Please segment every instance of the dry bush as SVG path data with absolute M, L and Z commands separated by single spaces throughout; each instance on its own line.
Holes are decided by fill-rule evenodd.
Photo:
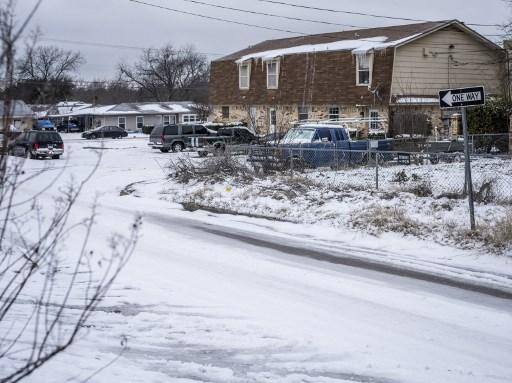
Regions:
M 410 185 L 402 187 L 402 191 L 406 192 L 411 193 L 418 197 L 431 197 L 433 194 L 432 186 L 430 182 L 426 181 L 421 182 Z
M 495 178 L 488 178 L 483 180 L 481 184 L 476 189 L 474 192 L 474 201 L 478 203 L 487 204 L 495 202 L 497 200 L 497 196 L 495 192 L 495 188 L 496 180 Z
M 173 178 L 180 183 L 188 184 L 191 180 L 202 181 L 209 181 L 216 182 L 223 181 L 228 177 L 232 177 L 240 182 L 248 182 L 253 180 L 255 176 L 254 170 L 241 163 L 235 158 L 228 154 L 220 156 L 209 157 L 195 163 L 188 157 L 181 157 L 170 162 L 169 167 L 170 172 L 169 177 Z
M 478 228 L 478 232 L 481 238 L 487 245 L 499 250 L 504 250 L 512 247 L 512 211 L 509 211 L 504 217 L 498 220 L 495 224 L 491 225 L 479 226 Z
M 384 207 L 377 205 L 373 205 L 365 210 L 356 212 L 351 218 L 352 225 L 357 228 L 362 228 L 374 234 L 387 231 L 404 233 L 405 234 L 420 235 L 420 224 L 409 217 L 408 216 L 405 209 L 397 207 Z

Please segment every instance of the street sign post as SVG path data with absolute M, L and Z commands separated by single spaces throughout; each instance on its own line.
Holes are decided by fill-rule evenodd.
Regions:
M 473 189 L 470 158 L 469 145 L 469 140 L 468 127 L 466 113 L 466 108 L 485 104 L 485 93 L 483 85 L 478 87 L 463 88 L 442 90 L 439 93 L 440 105 L 441 109 L 454 108 L 460 108 L 461 110 L 463 128 L 465 161 L 465 188 L 468 195 L 469 208 L 470 212 L 470 220 L 471 230 L 475 230 L 476 225 L 475 223 Z

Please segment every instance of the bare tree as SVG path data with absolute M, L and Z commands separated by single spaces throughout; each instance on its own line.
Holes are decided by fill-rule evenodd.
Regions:
M 9 126 L 12 120 L 12 101 L 9 90 L 13 83 L 15 43 L 28 22 L 30 16 L 20 29 L 15 30 L 14 1 L 0 5 L 0 36 L 2 47 L 0 67 L 7 81 L 4 103 L 0 158 L 0 383 L 19 382 L 43 366 L 74 343 L 132 253 L 136 243 L 141 222 L 137 217 L 126 236 L 116 235 L 111 236 L 108 251 L 93 252 L 89 243 L 96 216 L 95 206 L 87 217 L 77 221 L 72 212 L 84 186 L 93 175 L 101 159 L 99 154 L 96 166 L 85 179 L 78 183 L 71 182 L 52 200 L 45 196 L 56 180 L 62 177 L 62 172 L 54 174 L 45 166 L 42 170 L 27 169 L 25 159 L 8 156 L 10 137 Z M 71 239 L 74 251 L 69 251 L 62 257 L 64 243 L 69 244 Z M 31 184 L 37 188 L 25 188 Z
M 191 95 L 195 89 L 204 88 L 207 83 L 208 69 L 207 57 L 199 53 L 191 46 L 177 49 L 170 45 L 158 49 L 148 49 L 144 51 L 139 59 L 133 66 L 122 63 L 118 66 L 120 78 L 134 83 L 150 95 L 155 101 L 170 101 L 184 98 Z
M 27 45 L 21 57 L 16 64 L 16 72 L 17 82 L 13 91 L 16 96 L 32 103 L 38 102 L 43 103 L 52 103 L 60 100 L 70 95 L 73 87 L 72 76 L 85 61 L 80 52 L 76 52 L 65 50 L 55 46 L 47 45 L 38 45 L 36 40 Z

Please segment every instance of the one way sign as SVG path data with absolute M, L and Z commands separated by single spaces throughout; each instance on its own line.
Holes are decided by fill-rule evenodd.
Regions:
M 476 87 L 443 90 L 439 92 L 440 104 L 440 108 L 467 107 L 467 106 L 484 105 L 485 103 L 485 97 L 484 86 Z

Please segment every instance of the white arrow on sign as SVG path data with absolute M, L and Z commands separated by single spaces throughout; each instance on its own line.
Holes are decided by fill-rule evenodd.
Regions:
M 448 105 L 451 106 L 453 105 L 452 98 L 452 94 L 450 90 L 442 99 L 443 102 Z

